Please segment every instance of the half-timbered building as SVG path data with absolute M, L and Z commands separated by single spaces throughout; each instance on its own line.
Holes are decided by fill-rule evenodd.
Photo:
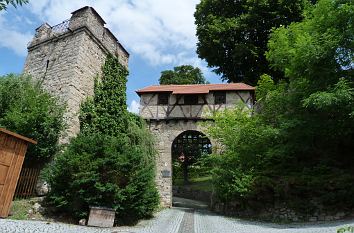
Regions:
M 172 206 L 172 156 L 173 150 L 184 140 L 199 143 L 205 143 L 205 130 L 199 122 L 211 120 L 212 114 L 217 111 L 233 108 L 239 103 L 243 103 L 247 108 L 252 108 L 254 103 L 254 94 L 255 88 L 243 83 L 231 83 L 229 84 L 209 84 L 187 85 L 156 85 L 147 87 L 136 91 L 140 98 L 140 104 L 139 115 L 147 121 L 150 131 L 156 136 L 157 148 L 159 154 L 157 160 L 157 171 L 156 182 L 158 186 L 161 197 L 161 201 L 164 206 Z M 209 150 L 209 145 L 204 145 Z M 214 144 L 211 138 L 211 144 Z

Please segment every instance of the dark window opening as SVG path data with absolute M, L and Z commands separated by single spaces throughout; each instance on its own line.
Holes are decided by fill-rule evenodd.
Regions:
M 214 95 L 215 100 L 215 104 L 226 104 L 226 92 L 215 92 Z
M 158 105 L 168 105 L 169 99 L 169 94 L 167 93 L 159 93 L 158 96 Z
M 193 105 L 198 104 L 198 95 L 185 95 L 184 98 L 184 104 L 189 105 Z

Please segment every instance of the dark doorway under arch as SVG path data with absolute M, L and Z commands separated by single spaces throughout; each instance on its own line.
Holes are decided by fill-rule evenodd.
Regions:
M 189 183 L 189 167 L 195 163 L 204 155 L 211 154 L 212 150 L 212 145 L 209 139 L 201 132 L 192 130 L 189 130 L 182 133 L 175 138 L 172 144 L 172 160 L 174 164 L 178 163 L 181 167 L 183 178 L 184 185 Z

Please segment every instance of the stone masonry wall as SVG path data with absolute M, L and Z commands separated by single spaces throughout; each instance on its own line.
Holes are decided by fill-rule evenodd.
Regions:
M 175 138 L 180 134 L 185 131 L 190 130 L 195 130 L 205 134 L 204 128 L 199 124 L 194 121 L 188 120 L 179 120 L 175 121 L 171 120 L 172 121 L 149 121 L 149 128 L 151 132 L 152 132 L 156 139 L 156 145 L 158 153 L 158 156 L 156 160 L 157 169 L 156 176 L 156 183 L 160 194 L 161 200 L 161 204 L 166 207 L 170 207 L 172 204 L 172 161 L 171 150 L 172 144 Z M 164 171 L 169 171 L 169 176 L 164 175 Z M 211 142 L 213 146 L 217 144 L 211 138 Z
M 295 210 L 290 208 L 284 203 L 277 203 L 267 204 L 266 206 L 260 207 L 256 209 L 248 207 L 246 208 L 239 203 L 235 202 L 225 203 L 215 200 L 211 207 L 213 211 L 224 214 L 228 215 L 241 217 L 245 218 L 249 218 L 277 222 L 311 222 L 330 221 L 343 219 L 348 218 L 354 218 L 353 209 L 339 210 L 324 210 L 323 206 L 318 205 L 315 211 L 308 210 L 307 213 L 301 213 Z
M 63 134 L 60 140 L 61 145 L 67 143 L 71 137 L 75 136 L 79 131 L 79 122 L 78 115 L 81 102 L 93 94 L 94 80 L 96 76 L 100 75 L 102 66 L 108 53 L 116 55 L 121 63 L 127 67 L 129 54 L 125 50 L 110 31 L 104 27 L 104 21 L 92 7 L 84 7 L 72 13 L 71 19 L 60 24 L 52 27 L 46 23 L 36 29 L 36 33 L 28 48 L 28 54 L 23 71 L 36 79 L 42 82 L 43 87 L 53 94 L 59 97 L 62 102 L 66 104 L 67 110 L 64 117 L 67 124 L 67 129 Z

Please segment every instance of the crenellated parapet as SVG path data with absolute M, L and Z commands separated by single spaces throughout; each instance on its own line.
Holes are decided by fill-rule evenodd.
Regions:
M 79 32 L 84 31 L 90 36 L 92 40 L 96 42 L 106 53 L 110 53 L 116 55 L 124 66 L 128 67 L 128 62 L 129 54 L 126 50 L 120 43 L 110 30 L 104 26 L 106 23 L 96 11 L 91 7 L 86 6 L 73 12 L 71 18 L 62 22 L 62 23 L 52 26 L 47 23 L 42 24 L 41 26 L 36 29 L 35 35 L 33 39 L 28 46 L 28 50 L 30 51 L 34 49 L 44 43 L 50 43 L 54 40 L 68 36 Z

